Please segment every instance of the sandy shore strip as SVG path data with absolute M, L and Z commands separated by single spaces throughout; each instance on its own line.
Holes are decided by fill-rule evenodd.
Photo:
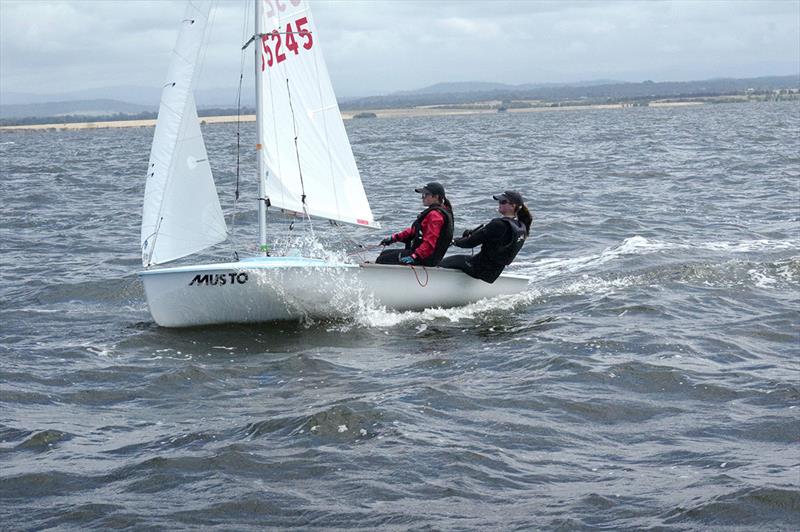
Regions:
M 343 120 L 353 119 L 355 115 L 363 113 L 373 113 L 378 118 L 401 118 L 447 116 L 483 114 L 497 114 L 497 108 L 451 108 L 429 107 L 407 108 L 347 111 L 341 113 Z M 41 124 L 6 126 L 0 127 L 0 131 L 73 130 L 140 127 L 155 127 L 156 119 L 145 120 L 131 120 Z M 517 113 L 590 110 L 605 109 L 616 109 L 631 108 L 629 104 L 604 104 L 569 106 L 518 108 L 507 109 L 507 113 Z M 255 115 L 243 115 L 239 117 L 233 116 L 222 116 L 200 117 L 201 124 L 234 123 L 238 120 L 242 122 L 255 122 Z M 691 101 L 687 102 L 651 102 L 648 107 L 681 107 L 703 105 L 703 102 Z

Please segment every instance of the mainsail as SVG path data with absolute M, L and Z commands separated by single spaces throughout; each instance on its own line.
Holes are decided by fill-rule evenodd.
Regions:
M 174 49 L 166 82 L 163 90 L 148 168 L 141 231 L 142 259 L 145 266 L 162 263 L 192 254 L 224 240 L 227 236 L 225 222 L 209 164 L 192 93 L 196 83 L 196 69 L 205 33 L 208 28 L 208 18 L 211 2 L 195 1 L 189 3 L 178 40 Z
M 261 20 L 258 25 L 261 35 L 256 42 L 261 54 L 261 68 L 256 74 L 262 76 L 258 105 L 261 109 L 260 130 L 262 166 L 268 172 L 265 190 L 271 205 L 286 210 L 363 226 L 376 226 L 353 155 L 323 57 L 312 16 L 305 0 L 264 1 Z

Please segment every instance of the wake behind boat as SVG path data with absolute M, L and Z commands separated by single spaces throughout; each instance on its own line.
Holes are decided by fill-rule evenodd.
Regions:
M 189 2 L 162 95 L 146 183 L 141 236 L 144 271 L 140 273 L 151 313 L 157 324 L 169 327 L 343 316 L 355 301 L 367 301 L 396 311 L 465 305 L 481 299 L 524 292 L 528 278 L 505 274 L 490 285 L 454 269 L 350 263 L 310 257 L 252 257 L 240 261 L 164 268 L 151 267 L 188 256 L 225 240 L 228 233 L 207 156 L 194 101 L 197 63 L 208 29 L 210 2 Z M 314 22 L 306 0 L 289 0 L 279 3 L 255 0 L 255 34 L 246 45 L 255 46 L 257 165 L 260 246 L 267 250 L 267 208 L 354 225 L 377 228 L 350 145 L 323 58 Z

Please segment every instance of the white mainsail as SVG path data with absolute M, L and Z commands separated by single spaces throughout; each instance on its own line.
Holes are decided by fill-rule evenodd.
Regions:
M 261 54 L 261 68 L 256 74 L 262 76 L 261 93 L 257 95 L 261 109 L 260 132 L 262 165 L 268 172 L 265 190 L 272 206 L 290 211 L 363 226 L 376 226 L 344 126 L 322 53 L 311 13 L 306 0 L 290 0 L 274 1 L 264 0 L 260 25 L 262 35 L 256 42 Z
M 144 266 L 163 263 L 186 256 L 225 240 L 227 236 L 226 225 L 213 179 L 197 115 L 193 92 L 196 82 L 196 69 L 205 33 L 208 28 L 208 17 L 211 5 L 210 1 L 193 1 L 188 4 L 181 31 L 174 49 L 166 82 L 163 90 L 150 158 L 145 191 L 141 232 L 142 258 Z

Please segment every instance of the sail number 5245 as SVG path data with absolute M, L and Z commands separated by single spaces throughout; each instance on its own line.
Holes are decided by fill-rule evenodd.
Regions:
M 276 29 L 271 32 L 261 36 L 262 48 L 262 71 L 269 67 L 282 62 L 287 59 L 287 54 L 281 49 L 284 48 L 298 56 L 300 52 L 300 45 L 298 39 L 303 41 L 302 48 L 309 51 L 313 46 L 313 38 L 311 33 L 305 27 L 308 22 L 307 17 L 300 17 L 294 23 L 294 29 L 291 23 L 286 23 L 285 32 L 280 32 Z

